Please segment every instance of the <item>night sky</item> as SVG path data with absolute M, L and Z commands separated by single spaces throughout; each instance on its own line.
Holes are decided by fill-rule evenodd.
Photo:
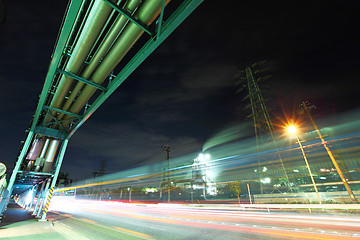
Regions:
M 266 60 L 272 76 L 266 83 L 268 87 L 264 95 L 268 98 L 272 116 L 281 116 L 292 113 L 301 101 L 310 98 L 317 108 L 314 116 L 331 119 L 344 112 L 358 108 L 359 76 L 358 72 L 360 51 L 358 32 L 360 20 L 358 1 L 223 1 L 205 0 L 200 6 L 118 89 L 91 117 L 70 140 L 61 171 L 69 173 L 71 178 L 78 180 L 91 177 L 93 170 L 100 167 L 100 160 L 106 160 L 108 173 L 147 163 L 163 161 L 167 154 L 161 150 L 161 145 L 171 145 L 171 158 L 188 154 L 197 155 L 202 149 L 203 144 L 219 131 L 234 124 L 244 123 L 249 112 L 243 110 L 246 104 L 242 99 L 244 95 L 235 93 L 237 89 L 234 77 L 239 70 L 257 61 Z M 66 1 L 21 1 L 4 1 L 8 9 L 8 19 L 0 28 L 0 160 L 11 169 L 18 153 L 21 141 L 35 111 L 45 78 L 56 39 L 66 7 Z M 249 136 L 253 135 L 253 129 L 248 129 Z

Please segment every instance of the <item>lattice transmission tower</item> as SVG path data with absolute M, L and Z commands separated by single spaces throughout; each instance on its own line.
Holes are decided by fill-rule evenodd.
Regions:
M 269 134 L 270 136 L 270 141 L 274 144 L 281 166 L 286 182 L 285 184 L 291 192 L 293 192 L 287 173 L 276 144 L 273 125 L 266 105 L 266 101 L 262 95 L 262 91 L 259 86 L 259 83 L 263 82 L 269 79 L 271 76 L 266 74 L 267 70 L 263 68 L 265 61 L 261 61 L 253 64 L 238 72 L 239 73 L 235 76 L 238 80 L 235 85 L 241 86 L 235 93 L 239 93 L 245 90 L 249 91 L 242 101 L 249 100 L 249 104 L 244 109 L 251 109 L 251 114 L 246 117 L 254 119 L 253 120 L 256 139 L 257 152 L 260 153 L 269 142 Z M 268 169 L 270 163 L 269 159 L 262 159 L 260 154 L 258 154 L 258 170 L 260 189 L 262 195 L 264 192 L 263 184 L 267 181 L 264 178 L 265 173 Z

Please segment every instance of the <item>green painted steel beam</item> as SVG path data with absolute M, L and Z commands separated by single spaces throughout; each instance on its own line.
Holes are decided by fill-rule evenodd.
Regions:
M 13 171 L 6 191 L 7 195 L 3 198 L 0 204 L 0 214 L 2 213 L 6 205 L 13 190 L 13 186 L 17 175 L 20 169 L 20 167 L 32 141 L 35 130 L 46 100 L 51 87 L 52 82 L 63 53 L 63 50 L 66 44 L 71 32 L 73 26 L 80 8 L 82 1 L 80 0 L 72 0 L 69 4 L 67 10 L 67 15 L 63 23 L 62 27 L 61 32 L 57 41 L 56 47 L 53 53 L 49 68 L 36 110 L 33 119 L 29 132 L 24 145 L 21 150 L 15 166 Z
M 64 21 L 53 55 L 50 64 L 49 68 L 42 91 L 40 97 L 30 130 L 33 131 L 37 124 L 42 110 L 44 105 L 47 98 L 48 92 L 50 92 L 51 85 L 63 53 L 65 46 L 70 35 L 71 31 L 76 19 L 77 15 L 80 10 L 82 0 L 72 0 L 69 4 L 67 14 Z
M 53 179 L 50 187 L 55 187 L 61 167 L 68 143 L 69 140 L 67 139 L 62 142 L 60 150 L 55 166 L 56 167 L 55 170 Z
M 41 135 L 58 139 L 60 139 L 62 140 L 66 138 L 68 133 L 67 132 L 54 129 L 43 126 L 36 126 L 33 133 Z
M 117 5 L 117 4 L 110 0 L 104 0 L 104 1 L 121 14 L 125 16 L 127 18 L 132 22 L 138 26 L 151 36 L 153 37 L 155 34 L 151 31 L 150 31 L 148 27 L 147 27 L 136 19 L 130 15 L 125 11 Z
M 50 124 L 46 124 L 48 125 L 52 125 L 54 123 L 58 125 L 61 129 L 61 130 L 66 131 L 65 127 L 64 127 L 58 119 L 52 114 L 50 110 L 46 109 L 47 111 L 47 112 L 53 120 L 53 121 L 55 121 Z
M 161 32 L 158 36 L 151 39 L 145 44 L 131 60 L 123 69 L 112 81 L 108 87 L 108 91 L 101 94 L 84 113 L 83 118 L 72 127 L 68 136 L 68 140 L 72 136 L 87 119 L 98 109 L 101 105 L 128 77 L 162 42 L 184 21 L 204 0 L 185 0 L 163 25 Z
M 9 200 L 12 193 L 14 184 L 19 170 L 24 159 L 30 146 L 34 136 L 34 132 L 30 130 L 27 136 L 23 147 L 18 157 L 11 176 L 7 186 L 6 190 L 0 203 L 0 215 L 1 215 L 5 208 Z
M 74 79 L 82 82 L 86 84 L 90 85 L 103 91 L 106 92 L 107 90 L 106 88 L 102 86 L 88 80 L 74 74 L 70 72 L 68 72 L 58 68 L 57 71 L 58 72 L 62 74 L 70 77 Z
M 24 171 L 18 171 L 19 174 L 23 174 L 27 176 L 52 176 L 55 174 L 51 173 L 44 173 L 40 172 Z
M 62 113 L 64 113 L 64 114 L 72 116 L 76 118 L 81 118 L 81 116 L 77 114 L 72 113 L 61 109 L 55 108 L 50 106 L 44 105 L 43 108 L 46 109 Z
M 62 163 L 65 153 L 68 143 L 68 139 L 64 140 L 61 146 L 60 152 L 57 159 L 56 164 L 56 168 L 53 177 L 51 181 L 51 185 L 50 188 L 54 188 L 56 184 L 60 171 Z M 47 212 L 45 211 L 46 212 L 42 212 L 41 220 L 45 220 L 46 218 Z M 49 200 L 50 201 L 51 197 Z
M 158 20 L 157 27 L 157 37 L 159 37 L 161 32 L 162 23 L 163 19 L 163 15 L 164 13 L 166 0 L 162 0 L 162 4 L 160 16 Z

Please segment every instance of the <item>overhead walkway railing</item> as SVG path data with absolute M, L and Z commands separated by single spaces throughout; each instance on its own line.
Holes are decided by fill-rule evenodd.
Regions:
M 71 0 L 68 5 L 54 50 L 39 101 L 32 122 L 21 150 L 0 206 L 0 212 L 3 212 L 7 202 L 13 191 L 14 184 L 22 184 L 23 176 L 30 175 L 34 177 L 33 185 L 41 186 L 42 193 L 55 186 L 68 142 L 71 137 L 79 128 L 152 52 L 204 1 L 202 0 L 187 0 L 170 2 L 170 0 L 82 0 Z M 140 39 L 148 38 L 142 46 L 134 45 Z M 130 59 L 127 63 L 123 61 Z

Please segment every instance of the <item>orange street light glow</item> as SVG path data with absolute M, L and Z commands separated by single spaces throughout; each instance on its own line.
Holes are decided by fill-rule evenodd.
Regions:
M 291 134 L 295 134 L 297 130 L 296 130 L 295 126 L 289 126 L 288 128 L 288 132 Z

